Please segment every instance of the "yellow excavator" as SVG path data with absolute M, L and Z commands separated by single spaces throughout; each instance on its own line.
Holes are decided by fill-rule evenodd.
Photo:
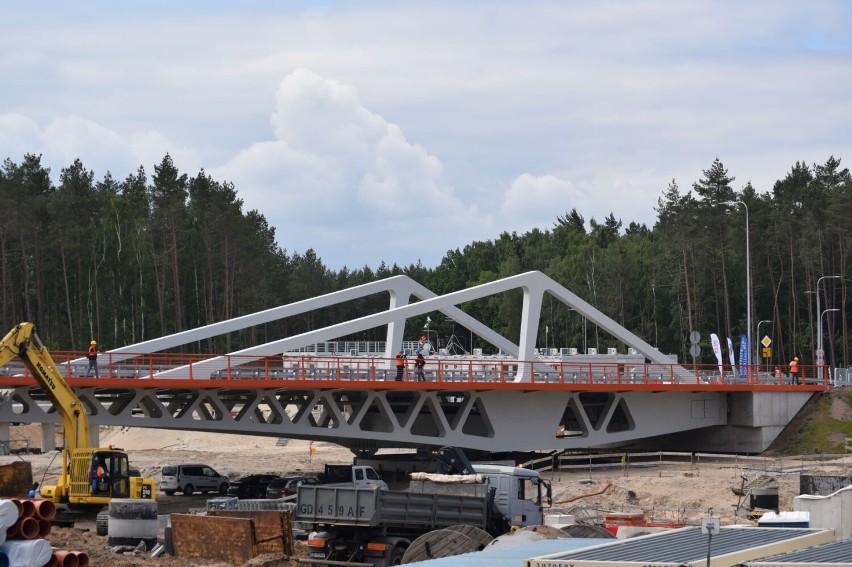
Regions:
M 41 485 L 41 497 L 71 506 L 107 505 L 112 498 L 156 499 L 155 479 L 131 476 L 128 455 L 122 450 L 115 448 L 95 448 L 91 446 L 89 420 L 83 403 L 64 379 L 36 332 L 34 324 L 25 322 L 14 327 L 0 342 L 0 367 L 17 357 L 21 359 L 37 383 L 46 394 L 61 419 L 65 430 L 66 446 L 62 451 L 62 468 L 56 485 Z

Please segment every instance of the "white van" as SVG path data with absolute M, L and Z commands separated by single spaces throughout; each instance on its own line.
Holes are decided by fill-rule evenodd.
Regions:
M 160 481 L 160 490 L 168 495 L 172 495 L 176 492 L 182 492 L 187 496 L 199 491 L 203 494 L 210 492 L 217 492 L 223 495 L 227 494 L 230 479 L 221 475 L 211 467 L 203 464 L 181 464 L 173 465 L 169 464 L 162 467 Z

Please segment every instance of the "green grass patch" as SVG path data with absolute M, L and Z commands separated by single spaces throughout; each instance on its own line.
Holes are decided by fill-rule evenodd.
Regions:
M 784 448 L 783 454 L 790 455 L 802 455 L 818 453 L 826 453 L 841 454 L 845 453 L 845 439 L 852 436 L 852 421 L 834 419 L 831 415 L 831 405 L 833 399 L 838 399 L 852 406 L 852 391 L 848 391 L 845 396 L 825 395 L 819 401 L 816 409 L 799 428 L 798 434 L 789 446 Z

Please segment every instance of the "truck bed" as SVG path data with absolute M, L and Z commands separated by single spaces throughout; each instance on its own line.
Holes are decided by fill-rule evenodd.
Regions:
M 487 497 L 456 494 L 426 493 L 317 485 L 302 485 L 298 490 L 295 521 L 321 524 L 375 527 L 379 526 L 434 529 L 459 524 L 473 525 L 485 529 L 488 506 Z

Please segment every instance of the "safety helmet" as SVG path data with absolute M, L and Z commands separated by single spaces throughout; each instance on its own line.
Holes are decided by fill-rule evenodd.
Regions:
M 403 353 L 405 352 L 404 349 L 400 349 L 399 352 L 399 353 Z
M 97 344 L 95 340 L 92 340 L 90 344 L 93 345 Z
M 798 361 L 799 360 L 798 357 L 794 357 L 794 361 Z

